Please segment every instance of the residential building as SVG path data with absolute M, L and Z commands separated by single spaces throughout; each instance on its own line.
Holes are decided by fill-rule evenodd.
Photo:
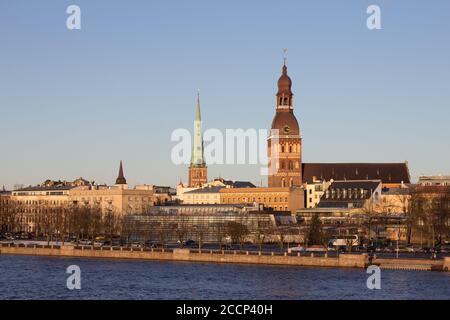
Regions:
M 255 188 L 224 188 L 220 189 L 220 203 L 225 204 L 253 203 L 262 204 L 265 208 L 269 208 L 275 211 L 288 211 L 294 214 L 297 209 L 304 207 L 304 189 L 301 187 L 259 187 Z

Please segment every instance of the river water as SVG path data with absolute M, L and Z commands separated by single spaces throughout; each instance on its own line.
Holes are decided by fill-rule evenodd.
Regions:
M 370 275 L 361 269 L 344 269 L 224 264 L 122 260 L 23 256 L 0 255 L 0 299 L 450 299 L 450 273 L 422 271 L 381 270 L 381 290 L 369 290 L 365 282 Z M 66 285 L 67 277 L 66 268 L 71 265 L 78 265 L 81 271 L 81 290 L 69 290 Z

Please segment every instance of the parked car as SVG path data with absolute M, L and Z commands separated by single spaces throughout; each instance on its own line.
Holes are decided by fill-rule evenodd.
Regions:
M 92 245 L 92 241 L 87 239 L 81 239 L 83 240 L 79 240 L 79 244 L 82 245 Z
M 221 246 L 221 250 L 233 250 L 233 246 L 230 244 L 222 244 Z
M 102 247 L 104 243 L 104 241 L 101 241 L 98 240 L 94 241 L 93 245 L 96 247 Z
M 184 245 L 187 246 L 196 246 L 199 244 L 193 240 L 189 239 L 190 240 L 185 241 Z
M 142 248 L 143 246 L 143 244 L 139 242 L 131 242 L 130 245 L 131 248 Z
M 150 248 L 155 248 L 155 244 L 152 242 L 154 241 L 148 240 L 145 242 L 145 247 Z

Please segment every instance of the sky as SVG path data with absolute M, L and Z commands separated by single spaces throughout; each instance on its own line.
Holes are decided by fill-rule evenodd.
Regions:
M 421 175 L 450 174 L 450 40 L 450 1 L 371 0 L 259 1 L 164 1 L 48 0 L 42 1 L 0 0 L 0 184 L 10 188 L 18 184 L 33 185 L 48 179 L 72 180 L 80 176 L 101 183 L 113 184 L 117 174 L 119 161 L 123 159 L 125 175 L 130 185 L 143 184 L 173 185 L 187 178 L 187 166 L 171 162 L 171 133 L 178 128 L 193 130 L 197 93 L 200 89 L 203 129 L 269 129 L 275 110 L 276 82 L 280 74 L 286 47 L 288 72 L 293 82 L 295 111 L 303 136 L 303 162 L 408 162 L 413 182 Z M 266 177 L 260 175 L 261 165 L 210 165 L 209 176 L 266 183 Z M 377 4 L 381 10 L 381 30 L 369 30 L 366 25 L 367 6 Z M 67 30 L 67 6 L 75 4 L 81 8 L 81 30 Z

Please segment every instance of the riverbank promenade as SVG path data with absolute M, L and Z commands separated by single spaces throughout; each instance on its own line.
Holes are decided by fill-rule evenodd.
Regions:
M 347 268 L 365 268 L 369 265 L 377 265 L 384 269 L 444 271 L 448 272 L 450 265 L 450 257 L 438 260 L 420 259 L 370 259 L 367 254 L 341 254 L 336 257 L 329 257 L 325 255 L 318 256 L 311 253 L 286 253 L 247 251 L 183 249 L 106 247 L 62 245 L 38 245 L 28 246 L 21 244 L 3 244 L 0 248 L 0 254 L 46 256 L 76 257 L 95 258 L 152 260 L 197 262 L 274 265 Z

